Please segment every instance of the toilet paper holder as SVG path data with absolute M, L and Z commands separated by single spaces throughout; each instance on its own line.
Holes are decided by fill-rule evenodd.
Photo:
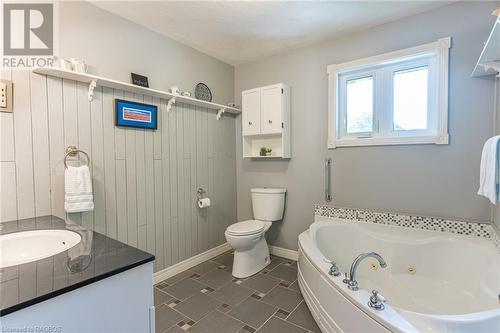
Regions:
M 201 199 L 206 192 L 206 190 L 204 190 L 204 189 L 200 187 L 199 189 L 198 187 L 197 194 L 197 198 L 200 199 Z

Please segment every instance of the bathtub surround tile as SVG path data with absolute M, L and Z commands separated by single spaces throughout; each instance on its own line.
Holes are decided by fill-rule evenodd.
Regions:
M 204 275 L 200 278 L 199 277 L 198 281 L 211 287 L 217 289 L 221 287 L 227 283 L 232 281 L 233 278 L 232 275 L 227 272 L 223 270 L 213 270 Z
M 298 304 L 303 300 L 300 294 L 290 289 L 281 287 L 282 286 L 278 286 L 271 290 L 264 298 L 263 296 L 262 301 L 269 304 L 281 309 L 285 310 L 289 312 L 293 311 Z
M 155 320 L 156 332 L 163 332 L 171 327 L 181 321 L 188 321 L 188 319 L 176 311 L 165 305 L 161 305 L 155 309 Z
M 280 265 L 268 273 L 268 275 L 275 277 L 279 279 L 284 280 L 291 283 L 297 279 L 297 269 L 295 268 L 283 265 Z
M 314 214 L 317 216 L 332 218 L 337 218 L 372 223 L 397 226 L 411 228 L 449 233 L 479 237 L 489 239 L 500 249 L 500 242 L 498 232 L 488 223 L 463 221 L 437 217 L 422 216 L 389 212 L 381 212 L 362 209 L 348 208 L 320 205 L 314 205 Z
M 213 311 L 189 329 L 189 333 L 234 333 L 244 326 L 243 323 L 225 314 L 218 311 Z
M 194 280 L 187 278 L 189 279 L 184 279 L 180 281 L 175 284 L 162 290 L 178 299 L 183 300 L 188 298 L 196 293 L 197 293 L 206 287 L 206 285 L 200 283 Z
M 307 333 L 307 330 L 304 329 L 287 322 L 286 321 L 276 317 L 272 317 L 271 319 L 264 324 L 262 328 L 261 328 L 256 332 L 261 333 L 274 333 L 278 332 L 297 333 Z
M 254 328 L 258 328 L 275 313 L 276 309 L 275 307 L 257 300 L 251 297 L 249 297 L 244 301 L 230 311 L 229 315 L 237 319 Z
M 257 274 L 245 280 L 242 284 L 243 286 L 248 287 L 263 293 L 267 293 L 268 292 L 273 288 L 280 283 L 280 280 L 272 277 L 266 274 L 267 275 L 261 274 Z
M 220 301 L 227 304 L 232 305 L 236 305 L 244 300 L 250 296 L 254 291 L 248 288 L 238 285 L 234 283 L 228 283 L 222 287 L 213 293 L 212 292 L 211 296 Z
M 309 310 L 304 300 L 299 305 L 290 315 L 287 319 L 287 321 L 304 328 L 312 332 L 317 333 L 321 333 L 321 331 L 316 323 Z

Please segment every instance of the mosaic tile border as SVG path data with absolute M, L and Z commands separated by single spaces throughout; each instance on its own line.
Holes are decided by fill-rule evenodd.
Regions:
M 314 214 L 318 216 L 333 218 L 338 218 L 373 223 L 411 228 L 458 234 L 485 238 L 491 240 L 500 251 L 500 236 L 494 227 L 488 223 L 471 222 L 454 220 L 445 218 L 422 216 L 404 214 L 389 212 L 380 212 L 363 209 L 348 208 L 320 205 L 314 205 Z

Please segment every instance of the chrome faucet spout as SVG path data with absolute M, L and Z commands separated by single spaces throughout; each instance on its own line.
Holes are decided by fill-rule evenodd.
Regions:
M 359 289 L 357 280 L 356 279 L 356 272 L 359 265 L 363 260 L 370 257 L 373 258 L 377 259 L 379 263 L 382 268 L 386 268 L 387 264 L 383 258 L 377 253 L 373 252 L 366 252 L 357 256 L 353 262 L 350 269 L 350 273 L 348 282 L 348 288 L 355 291 Z

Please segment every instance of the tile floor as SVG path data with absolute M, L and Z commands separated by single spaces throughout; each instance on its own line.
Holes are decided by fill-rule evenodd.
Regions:
M 297 333 L 320 332 L 305 303 L 298 287 L 296 262 L 274 256 L 270 265 L 263 271 L 246 279 L 236 279 L 231 275 L 233 252 L 227 252 L 219 256 L 159 283 L 155 287 L 156 333 L 223 333 L 276 333 L 280 332 Z

